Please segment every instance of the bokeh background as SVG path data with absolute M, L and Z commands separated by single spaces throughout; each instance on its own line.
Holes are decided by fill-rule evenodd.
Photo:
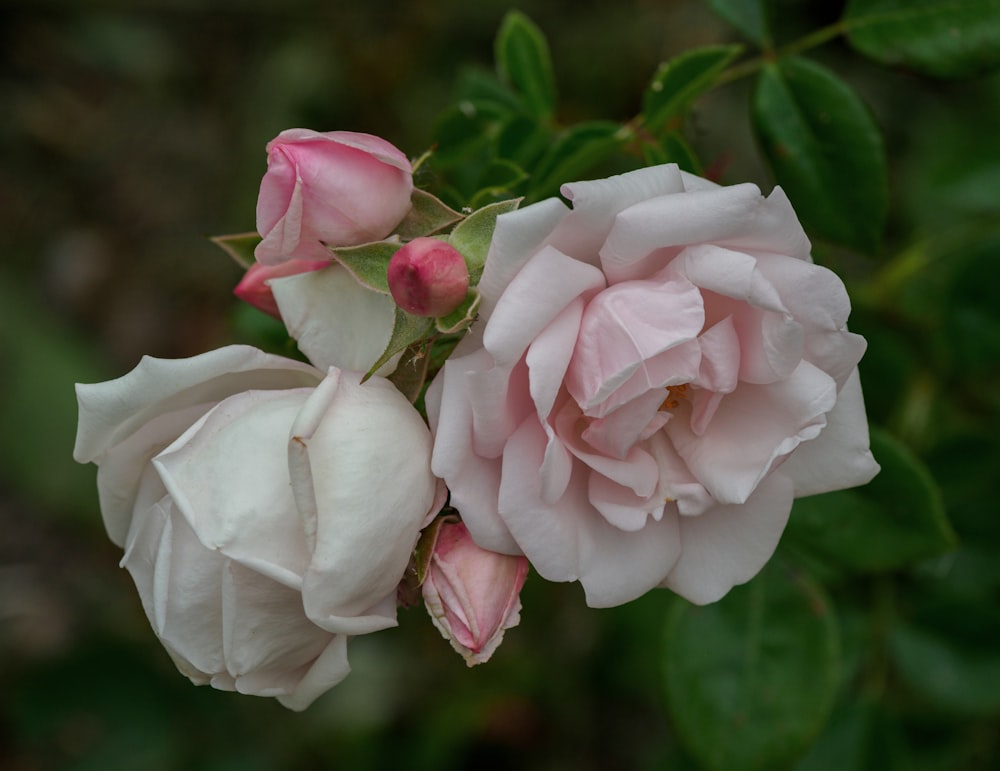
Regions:
M 436 117 L 449 103 L 461 67 L 492 68 L 492 41 L 508 2 L 282 0 L 5 0 L 0 11 L 0 769 L 49 769 L 227 769 L 695 768 L 672 732 L 662 696 L 663 618 L 674 598 L 660 591 L 618 610 L 587 610 L 579 587 L 527 583 L 522 621 L 490 663 L 470 671 L 439 637 L 420 608 L 400 612 L 400 628 L 351 642 L 352 676 L 302 715 L 271 702 L 192 686 L 179 675 L 151 633 L 117 549 L 103 536 L 93 470 L 71 462 L 76 415 L 72 384 L 118 377 L 143 356 L 182 357 L 260 336 L 259 318 L 230 295 L 241 271 L 205 236 L 251 230 L 266 142 L 284 128 L 347 129 L 380 134 L 414 157 L 431 145 Z M 1000 83 L 995 76 L 945 82 L 876 66 L 835 40 L 816 54 L 864 95 L 886 135 L 893 200 L 883 258 L 908 255 L 889 264 L 819 247 L 862 299 L 857 325 L 873 342 L 863 370 L 871 415 L 918 451 L 945 480 L 946 503 L 964 543 L 996 543 L 997 399 L 1000 228 Z M 658 62 L 697 45 L 735 41 L 737 35 L 698 0 L 524 0 L 518 4 L 549 36 L 560 92 L 560 120 L 631 117 Z M 997 759 L 1000 700 L 999 622 L 952 607 L 983 666 L 965 673 L 957 647 L 940 693 L 900 690 L 918 716 L 876 768 L 986 768 Z M 688 128 L 689 139 L 722 181 L 771 184 L 746 120 L 747 85 L 738 81 L 701 100 Z M 840 6 L 782 0 L 776 19 L 788 39 L 837 18 Z M 975 553 L 986 566 L 969 578 L 998 610 L 994 545 Z M 948 702 L 972 678 L 985 696 Z M 923 325 L 945 335 L 922 343 Z

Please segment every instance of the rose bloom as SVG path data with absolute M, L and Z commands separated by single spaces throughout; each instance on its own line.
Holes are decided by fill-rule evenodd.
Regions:
M 526 555 L 544 579 L 581 582 L 590 606 L 611 606 L 628 601 L 655 587 L 667 587 L 696 603 L 711 603 L 756 574 L 771 556 L 787 521 L 793 498 L 866 483 L 879 469 L 872 456 L 856 366 L 866 347 L 864 339 L 846 330 L 850 300 L 836 275 L 810 261 L 810 244 L 780 187 L 765 198 L 753 184 L 721 187 L 669 165 L 562 187 L 573 208 L 553 198 L 499 217 L 480 287 L 483 298 L 480 321 L 440 372 L 426 398 L 435 440 L 432 469 L 447 482 L 455 505 L 476 541 L 487 550 Z
M 279 699 L 286 707 L 302 709 L 348 674 L 346 638 L 396 625 L 396 592 L 421 529 L 442 503 L 429 468 L 430 435 L 418 413 L 387 380 L 375 377 L 360 385 L 360 374 L 331 369 L 326 375 L 310 366 L 241 346 L 232 346 L 181 361 L 144 358 L 136 369 L 118 380 L 77 387 L 80 419 L 74 458 L 97 464 L 101 507 L 109 537 L 126 551 L 121 564 L 131 572 L 150 624 L 179 669 L 195 683 Z
M 372 135 L 345 131 L 319 133 L 306 129 L 287 129 L 267 144 L 268 167 L 261 184 L 256 210 L 257 228 L 263 240 L 255 249 L 255 258 L 262 263 L 271 266 L 293 258 L 330 259 L 325 243 L 335 246 L 350 246 L 383 239 L 391 233 L 409 211 L 413 187 L 411 166 L 406 156 L 388 141 Z

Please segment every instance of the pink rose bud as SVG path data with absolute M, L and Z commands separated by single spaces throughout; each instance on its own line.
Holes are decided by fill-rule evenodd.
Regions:
M 268 282 L 272 279 L 299 274 L 327 267 L 332 263 L 328 260 L 310 260 L 297 258 L 275 265 L 266 265 L 256 263 L 250 267 L 234 289 L 234 293 L 237 297 L 264 312 L 280 320 L 281 314 Z
M 268 168 L 261 184 L 256 213 L 258 231 L 263 239 L 254 252 L 258 261 L 272 265 L 294 258 L 329 259 L 329 254 L 323 242 L 334 246 L 349 246 L 380 240 L 391 234 L 410 209 L 410 198 L 413 189 L 411 165 L 404 154 L 387 141 L 371 135 L 344 131 L 321 133 L 305 129 L 288 129 L 267 144 Z
M 518 624 L 521 605 L 519 595 L 528 571 L 528 562 L 525 557 L 504 555 L 482 549 L 474 541 L 463 523 L 446 523 L 441 526 L 422 589 L 423 599 L 435 625 L 456 651 L 462 655 L 470 667 L 488 660 L 500 644 L 505 630 Z
M 409 242 L 394 254 L 390 261 L 388 269 L 388 281 L 391 295 L 398 306 L 409 313 L 426 317 L 441 317 L 456 309 L 466 297 L 470 280 L 467 266 L 463 257 L 454 247 L 438 239 L 423 237 Z

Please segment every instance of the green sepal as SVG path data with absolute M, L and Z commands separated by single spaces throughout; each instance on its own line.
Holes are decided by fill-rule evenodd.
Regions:
M 445 204 L 437 197 L 425 191 L 418 189 L 414 189 L 411 198 L 411 209 L 395 231 L 402 240 L 406 241 L 436 233 L 461 219 L 462 215 Z
M 711 88 L 717 77 L 745 48 L 741 45 L 712 45 L 688 51 L 660 65 L 644 95 L 642 113 L 645 126 L 649 131 L 656 133 L 663 129 L 670 119 L 682 115 L 696 98 Z
M 386 240 L 349 247 L 327 247 L 334 259 L 346 268 L 362 286 L 384 295 L 390 294 L 387 276 L 389 261 L 402 245 L 398 240 Z
M 435 320 L 435 328 L 443 334 L 455 334 L 467 328 L 476 318 L 481 301 L 481 295 L 476 288 L 470 288 L 465 300 L 452 312 Z
M 473 212 L 455 227 L 447 240 L 465 258 L 469 272 L 471 285 L 475 286 L 481 277 L 498 216 L 516 209 L 522 199 L 518 198 L 487 205 Z
M 453 514 L 448 514 L 436 518 L 422 531 L 414 552 L 414 564 L 418 588 L 426 579 L 441 527 L 446 523 L 454 523 L 460 520 Z M 445 511 L 454 511 L 446 507 Z
M 371 376 L 394 356 L 402 351 L 412 344 L 428 336 L 433 328 L 433 319 L 417 316 L 407 313 L 397 306 L 395 310 L 395 320 L 393 330 L 386 348 L 380 357 L 371 367 L 365 377 L 366 380 Z
M 430 345 L 430 340 L 421 339 L 406 348 L 395 370 L 386 378 L 413 404 L 419 398 L 428 373 Z
M 256 231 L 250 232 L 209 237 L 209 240 L 221 248 L 241 267 L 246 270 L 253 266 L 255 262 L 255 256 L 254 252 L 257 245 L 263 240 Z

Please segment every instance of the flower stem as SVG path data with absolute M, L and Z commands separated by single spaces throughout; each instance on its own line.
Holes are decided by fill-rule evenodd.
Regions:
M 817 30 L 797 40 L 776 49 L 766 50 L 759 56 L 731 67 L 721 73 L 713 87 L 717 88 L 757 72 L 767 63 L 787 57 L 794 56 L 821 45 L 845 33 L 850 25 L 844 20 L 840 20 L 832 24 Z

